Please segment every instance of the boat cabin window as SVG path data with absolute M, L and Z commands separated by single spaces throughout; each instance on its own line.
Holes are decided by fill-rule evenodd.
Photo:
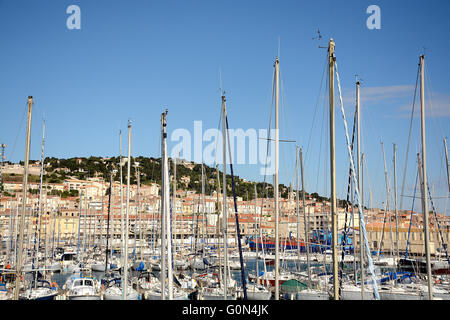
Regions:
M 87 286 L 93 286 L 93 284 L 92 280 L 88 279 L 86 280 L 85 280 L 84 284 Z
M 62 260 L 65 261 L 73 261 L 75 256 L 74 254 L 65 254 L 62 256 Z
M 82 280 L 78 280 L 74 281 L 73 287 L 74 286 L 81 286 L 82 284 Z

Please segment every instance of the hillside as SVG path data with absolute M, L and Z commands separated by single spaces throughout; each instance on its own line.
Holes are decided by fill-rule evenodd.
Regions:
M 44 181 L 51 183 L 62 183 L 64 179 L 70 178 L 85 179 L 89 177 L 99 177 L 109 181 L 109 173 L 111 168 L 118 170 L 113 177 L 114 181 L 120 181 L 119 162 L 119 157 L 104 158 L 92 156 L 88 158 L 77 158 L 61 159 L 50 157 L 45 159 L 45 170 Z M 152 158 L 139 156 L 131 160 L 131 184 L 136 184 L 137 178 L 135 163 L 139 163 L 140 178 L 141 184 L 161 183 L 161 159 Z M 202 188 L 201 179 L 201 164 L 183 161 L 182 163 L 177 163 L 177 188 L 185 190 L 194 190 L 200 193 Z M 254 187 L 255 183 L 246 181 L 235 175 L 236 189 L 236 194 L 244 199 L 254 199 Z M 204 165 L 205 181 L 205 194 L 211 194 L 217 187 L 217 173 L 215 168 Z M 258 181 L 257 186 L 258 197 L 264 196 L 273 197 L 273 186 L 267 182 L 264 194 L 264 183 Z M 280 184 L 280 194 L 282 198 L 287 198 L 289 190 L 285 185 Z M 232 180 L 231 175 L 227 174 L 227 188 L 230 195 L 232 191 Z M 173 175 L 173 164 L 172 159 L 169 159 L 170 169 L 168 174 Z M 123 181 L 126 182 L 126 175 L 127 165 L 123 166 Z M 222 173 L 219 169 L 220 179 L 220 184 L 222 184 Z

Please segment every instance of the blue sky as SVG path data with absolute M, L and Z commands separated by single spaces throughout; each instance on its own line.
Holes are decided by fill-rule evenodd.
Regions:
M 367 162 L 365 197 L 368 203 L 370 191 L 373 206 L 380 206 L 385 197 L 383 160 L 380 141 L 384 141 L 388 171 L 392 180 L 392 142 L 398 145 L 398 184 L 401 185 L 419 54 L 426 53 L 426 83 L 428 163 L 429 184 L 434 186 L 436 197 L 447 197 L 442 139 L 449 135 L 450 65 L 447 61 L 450 2 L 446 1 L 366 1 L 360 0 L 320 1 L 267 1 L 263 0 L 225 1 L 208 0 L 158 1 L 53 1 L 22 1 L 0 0 L 0 109 L 1 113 L 0 140 L 8 145 L 6 152 L 8 160 L 16 162 L 24 159 L 26 98 L 34 95 L 31 159 L 39 159 L 43 116 L 46 120 L 46 155 L 60 157 L 117 155 L 119 151 L 118 130 L 123 130 L 123 149 L 125 154 L 127 120 L 132 119 L 133 155 L 160 157 L 160 113 L 168 108 L 168 133 L 180 127 L 192 131 L 194 120 L 203 120 L 203 128 L 217 128 L 220 110 L 219 68 L 226 93 L 230 127 L 243 129 L 268 127 L 274 62 L 280 41 L 280 65 L 283 88 L 280 116 L 280 138 L 295 140 L 305 151 L 306 190 L 323 194 L 329 194 L 328 130 L 326 87 L 321 85 L 327 49 L 318 49 L 317 28 L 323 36 L 320 44 L 325 47 L 330 37 L 334 38 L 347 118 L 351 130 L 354 108 L 355 75 L 362 77 L 362 146 Z M 336 103 L 337 185 L 340 199 L 345 197 L 348 167 L 348 159 L 340 109 Z M 405 194 L 413 194 L 417 153 L 420 147 L 420 122 L 417 114 L 414 123 Z M 290 184 L 295 174 L 295 144 L 282 144 L 280 151 L 280 182 Z M 66 8 L 74 3 L 81 8 L 81 30 L 68 30 Z M 368 30 L 366 8 L 374 3 L 381 8 L 381 30 Z M 238 165 L 234 173 L 251 180 L 263 180 L 257 165 Z M 440 212 L 445 211 L 445 200 L 436 201 Z M 410 198 L 404 198 L 404 208 L 411 208 Z

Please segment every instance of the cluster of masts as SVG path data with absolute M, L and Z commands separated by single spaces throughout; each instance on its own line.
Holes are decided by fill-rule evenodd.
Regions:
M 161 292 L 161 299 L 173 300 L 174 296 L 172 243 L 169 186 L 170 188 L 167 146 L 167 109 L 161 116 L 162 195 L 161 200 L 161 270 L 160 274 Z M 338 253 L 339 249 L 337 228 L 335 138 L 335 73 L 340 95 L 340 86 L 335 53 L 335 44 L 332 38 L 328 46 L 329 101 L 330 137 L 330 169 L 332 233 L 332 246 L 333 299 L 340 300 L 340 281 L 338 265 Z M 379 300 L 379 294 L 377 286 L 377 278 L 374 272 L 371 254 L 365 230 L 365 223 L 361 197 L 361 178 L 360 121 L 360 82 L 357 78 L 356 85 L 356 120 L 357 134 L 356 155 L 350 145 L 347 132 L 347 140 L 353 186 L 359 213 L 360 233 L 360 239 L 361 283 L 365 284 L 364 273 L 364 262 L 367 258 L 374 297 Z M 275 222 L 274 297 L 278 300 L 280 296 L 280 280 L 279 193 L 279 70 L 280 60 L 277 56 L 274 63 L 275 109 L 275 171 L 274 178 Z M 422 150 L 420 159 L 421 169 L 422 210 L 424 217 L 425 250 L 426 256 L 426 267 L 428 283 L 428 299 L 433 299 L 433 288 L 431 272 L 428 224 L 428 201 L 426 189 L 427 183 L 427 176 L 426 171 L 427 165 L 425 135 L 424 80 L 424 58 L 423 54 L 420 58 L 421 78 L 420 87 L 421 109 Z M 127 169 L 125 219 L 122 225 L 123 253 L 123 265 L 128 267 L 128 233 L 129 205 L 130 171 L 131 121 L 128 121 L 128 154 Z M 221 99 L 222 103 L 223 157 L 223 177 L 222 181 L 223 193 L 222 212 L 227 212 L 227 190 L 226 169 L 227 161 L 226 157 L 228 124 L 225 95 L 222 91 Z M 14 299 L 18 299 L 22 270 L 22 262 L 24 231 L 24 222 L 26 206 L 23 204 L 20 219 Z M 27 191 L 31 120 L 33 97 L 28 96 L 28 114 L 26 144 L 23 183 L 23 200 L 25 205 Z M 244 274 L 244 266 L 238 225 L 237 234 L 244 298 L 247 298 L 246 281 Z M 303 159 L 302 150 L 297 147 L 297 167 L 301 164 L 303 191 Z M 227 218 L 224 213 L 221 232 L 224 239 L 228 239 Z M 228 299 L 228 277 L 223 275 L 223 298 Z M 122 145 L 120 144 L 121 213 L 123 200 L 122 183 Z M 225 243 L 225 249 L 223 253 L 224 270 L 228 270 L 228 251 Z M 124 284 L 128 283 L 128 268 L 124 267 L 122 276 Z M 308 279 L 311 280 L 309 253 L 307 248 Z M 298 201 L 299 180 L 297 174 L 297 216 L 299 216 Z M 126 284 L 122 291 L 123 300 L 128 296 Z M 42 149 L 42 158 L 44 153 L 45 127 L 45 121 L 44 126 Z M 308 233 L 307 223 L 305 218 L 305 240 Z M 302 191 L 303 208 L 305 208 L 305 195 Z M 361 293 L 364 298 L 364 285 L 361 285 Z M 115 172 L 111 170 L 111 182 Z M 344 112 L 343 114 L 345 127 L 347 128 Z M 236 207 L 236 220 L 238 224 L 238 214 Z M 352 160 L 356 157 L 356 166 Z M 233 169 L 230 161 L 231 174 Z M 41 169 L 41 184 L 42 180 L 42 167 Z M 109 245 L 107 239 L 107 252 Z M 110 209 L 108 205 L 108 217 Z M 342 96 L 340 100 L 342 106 Z

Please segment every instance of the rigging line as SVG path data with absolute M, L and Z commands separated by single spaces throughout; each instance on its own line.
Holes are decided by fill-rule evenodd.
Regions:
M 238 211 L 237 204 L 234 175 L 233 168 L 231 153 L 231 148 L 229 135 L 227 133 L 227 139 L 229 152 L 230 166 L 230 170 L 232 181 L 233 196 L 234 200 L 235 218 L 235 227 L 237 234 L 238 245 L 239 253 L 239 257 L 241 269 L 241 279 L 243 288 L 244 296 L 244 300 L 247 300 L 247 292 L 245 274 L 243 258 L 241 240 Z M 228 120 L 228 116 L 225 114 L 226 129 L 229 130 Z
M 215 150 L 217 151 L 215 152 L 214 165 L 213 163 L 214 169 L 218 163 L 217 164 L 218 151 L 217 153 L 218 148 L 219 132 L 220 132 L 222 116 L 222 112 L 220 110 L 219 115 L 219 119 L 217 132 L 216 139 Z M 222 138 L 223 140 L 223 137 Z
M 434 91 L 432 86 L 431 79 L 428 75 L 429 72 L 425 72 L 424 77 L 425 75 L 425 81 L 427 85 L 425 86 L 426 90 L 428 90 L 429 101 L 430 105 L 430 109 L 433 110 L 432 107 L 433 93 Z M 439 117 L 436 117 L 437 119 L 438 124 L 441 131 L 442 136 L 445 136 L 444 131 L 443 131 L 441 122 Z M 428 62 L 428 65 L 430 65 L 430 62 Z M 427 69 L 430 70 L 430 68 Z
M 268 138 L 267 142 L 266 151 L 266 156 L 264 168 L 264 178 L 262 187 L 263 189 L 263 193 L 261 199 L 261 209 L 260 220 L 263 214 L 264 204 L 264 200 L 267 199 L 268 195 L 268 190 L 269 188 L 267 187 L 268 183 L 266 182 L 267 174 L 267 162 L 269 151 L 270 145 L 270 141 Z M 271 136 L 271 126 L 273 110 L 274 91 L 275 87 L 275 82 L 276 72 L 274 67 L 272 82 L 272 92 L 270 108 L 269 126 L 268 137 L 269 139 Z M 264 241 L 261 237 L 263 251 L 264 249 Z M 265 269 L 265 262 L 263 259 L 264 267 Z M 255 244 L 258 245 L 258 242 Z M 263 252 L 263 256 L 264 258 L 264 254 Z M 255 201 L 256 203 L 256 198 Z
M 24 107 L 24 113 L 23 111 L 22 119 L 15 138 L 12 150 L 9 157 L 8 151 L 6 154 L 8 155 L 7 158 L 11 160 L 12 160 L 15 150 L 19 135 L 21 133 L 24 120 L 26 115 L 27 110 L 27 106 L 25 109 Z
M 432 93 L 433 91 L 431 87 L 431 81 L 428 76 L 428 73 L 424 73 L 426 83 L 425 88 L 427 92 L 427 98 L 428 96 L 427 103 L 428 103 L 431 115 L 430 117 L 432 121 L 433 127 L 434 130 L 431 130 L 433 135 L 436 140 L 436 141 L 440 141 L 440 139 L 438 139 L 438 129 L 440 129 L 440 133 L 442 137 L 445 137 L 445 134 L 442 128 L 439 116 L 437 116 L 439 115 L 434 113 L 434 109 L 432 103 L 433 98 Z M 440 173 L 441 173 L 444 168 L 444 155 L 442 149 L 438 147 L 437 149 L 439 154 L 441 168 L 440 166 Z M 432 176 L 432 172 L 430 172 L 429 176 Z M 431 171 L 432 167 L 428 170 Z M 436 143 L 437 146 L 440 143 Z M 438 177 L 442 176 L 441 174 Z
M 286 99 L 285 94 L 284 82 L 282 77 L 281 74 L 281 68 L 280 66 L 281 97 L 280 112 L 281 110 L 282 122 L 282 123 L 286 124 L 282 127 L 288 129 L 284 131 L 287 133 L 285 134 L 289 137 L 294 135 L 291 135 L 290 127 L 288 126 L 288 122 L 286 118 L 286 114 L 288 114 Z M 294 179 L 293 177 L 295 176 L 294 172 L 288 173 L 293 170 L 293 166 L 288 165 L 284 165 L 284 170 L 286 175 L 284 180 L 289 182 L 290 186 L 294 184 Z M 281 148 L 281 159 L 285 161 L 285 164 L 290 158 L 287 154 L 285 148 Z M 290 182 L 289 179 L 293 179 Z
M 340 282 L 339 288 L 341 289 L 344 265 L 345 247 L 347 243 L 347 238 L 348 232 L 350 228 L 350 221 L 349 226 L 347 231 L 347 222 L 349 210 L 349 199 L 351 191 L 351 180 L 352 170 L 350 164 L 349 166 L 348 180 L 347 187 L 347 194 L 345 206 L 344 232 L 341 243 L 342 249 L 340 268 L 341 273 L 339 278 Z M 357 117 L 357 111 L 355 110 L 353 122 L 352 137 L 351 147 L 352 153 L 354 148 L 354 143 L 356 123 Z M 352 201 L 352 214 L 354 205 Z M 353 213 L 351 218 L 353 221 Z
M 367 237 L 366 229 L 363 212 L 362 211 L 361 200 L 356 178 L 355 169 L 354 171 L 353 153 L 350 147 L 347 123 L 345 115 L 341 89 L 340 80 L 336 61 L 334 58 L 334 63 L 339 94 L 340 107 L 343 119 L 346 138 L 348 154 L 352 170 L 352 176 L 354 184 L 355 197 L 358 205 L 359 218 L 361 222 L 361 228 L 360 233 L 362 230 L 364 239 L 366 250 L 369 266 L 369 270 L 371 274 L 373 290 L 376 301 L 380 299 L 378 291 L 378 288 L 373 264 Z
M 412 203 L 411 214 L 409 227 L 407 241 L 405 252 L 405 259 L 407 259 L 407 258 L 409 243 L 411 229 L 413 217 L 413 213 L 415 200 L 416 191 L 418 176 L 419 172 L 419 168 L 416 175 L 416 180 L 414 190 L 414 197 Z
M 309 149 L 312 136 L 312 132 L 315 122 L 316 115 L 319 105 L 320 94 L 322 91 L 323 82 L 327 68 L 326 69 L 328 62 L 328 57 L 326 54 L 325 58 L 325 62 L 320 85 L 319 90 L 316 101 L 315 112 L 314 110 L 313 120 L 311 124 L 311 127 L 309 135 L 308 143 L 306 151 L 305 156 L 306 161 L 309 161 L 308 154 L 309 156 Z M 325 86 L 328 87 L 328 85 Z
M 414 112 L 416 99 L 418 83 L 420 71 L 420 65 L 419 63 L 416 78 L 416 83 L 414 92 L 412 109 L 411 114 L 409 132 L 408 137 L 408 141 L 406 153 L 404 170 L 403 175 L 402 183 L 401 194 L 404 194 L 404 190 L 405 184 L 406 175 L 408 159 L 411 137 L 412 127 L 414 116 Z M 400 204 L 399 208 L 402 209 L 403 202 L 403 198 L 400 198 Z
M 327 125 L 330 121 L 330 117 L 329 112 L 325 112 L 327 111 L 327 107 L 326 106 L 327 102 L 325 98 L 324 100 L 324 117 L 326 121 L 323 122 L 323 126 L 325 133 L 325 137 L 324 139 L 326 143 L 323 144 L 324 152 L 324 160 L 323 164 L 324 166 L 323 170 L 324 174 L 324 196 L 326 197 L 328 194 L 328 185 L 327 181 L 329 181 L 329 160 L 330 156 L 329 149 L 330 139 L 330 129 L 328 125 Z M 329 89 L 329 84 L 327 84 L 327 88 Z M 331 199 L 331 193 L 330 195 L 329 199 Z M 331 188 L 330 191 L 331 192 Z
M 271 136 L 271 126 L 272 120 L 274 96 L 275 82 L 276 73 L 274 68 L 273 76 L 272 87 L 272 93 L 270 111 L 269 124 L 268 129 L 269 127 L 268 136 L 266 137 L 270 138 Z M 268 139 L 267 141 L 266 154 L 266 158 L 264 174 L 264 183 L 266 183 L 267 171 L 267 160 L 270 148 L 270 143 Z
M 322 146 L 324 138 L 324 133 L 326 126 L 325 127 L 326 119 L 326 114 L 325 109 L 326 100 L 325 97 L 323 101 L 322 114 L 322 121 L 321 132 L 320 130 L 321 135 L 319 141 L 319 147 L 318 149 L 319 153 L 319 157 L 317 163 L 316 185 L 316 190 L 319 191 L 319 185 L 320 170 L 321 164 L 322 150 Z M 326 146 L 324 143 L 325 152 L 326 154 Z M 327 81 L 326 87 L 328 88 L 328 83 Z M 324 157 L 326 156 L 325 154 Z
M 427 189 L 429 194 L 430 200 L 432 206 L 432 210 L 434 214 L 441 240 L 441 243 L 443 247 L 445 250 L 447 261 L 450 262 L 450 261 L 447 249 L 447 245 L 445 244 L 443 236 L 441 230 L 440 225 L 435 207 L 433 201 L 428 182 L 427 185 Z
M 287 121 L 285 117 L 285 107 L 284 84 L 283 80 L 281 67 L 279 68 L 280 86 L 280 93 L 281 98 L 280 105 L 280 111 L 282 126 L 284 128 L 288 128 L 287 123 Z M 280 160 L 282 160 L 286 161 L 286 159 L 289 159 L 286 155 L 284 148 L 281 148 Z M 291 167 L 289 166 L 284 166 L 286 177 L 285 175 L 285 180 L 289 181 L 289 177 L 291 177 L 293 176 L 288 174 L 288 167 Z M 291 136 L 288 133 L 287 136 Z M 285 130 L 285 132 L 287 131 L 289 130 Z
M 268 194 L 267 181 L 266 183 L 267 173 L 267 168 L 268 156 L 270 148 L 270 140 L 268 139 L 267 141 L 266 152 L 266 156 L 264 168 L 263 192 L 263 196 L 261 198 L 261 205 L 263 208 L 264 202 L 264 198 L 267 198 Z M 269 125 L 268 138 L 270 138 L 271 136 L 271 126 L 273 110 L 274 91 L 275 87 L 275 79 L 276 73 L 274 68 L 272 83 L 272 93 L 270 109 Z
M 370 144 L 370 139 L 367 139 L 367 134 L 371 137 L 381 137 L 381 132 L 373 127 L 380 127 L 374 125 L 372 121 L 374 117 L 371 112 L 370 108 L 364 108 L 365 112 L 367 113 L 367 117 L 361 117 L 363 123 L 361 126 L 362 145 L 361 149 L 365 150 L 366 143 L 365 145 L 366 138 L 369 142 L 370 146 L 374 143 Z M 375 181 L 379 181 L 378 178 L 381 172 L 380 167 L 382 164 L 382 159 L 377 152 L 378 162 L 374 161 L 375 170 L 371 171 L 375 173 L 374 180 L 374 184 L 376 184 Z M 368 153 L 365 154 L 367 155 L 366 159 L 369 159 Z M 369 148 L 368 152 L 372 150 L 372 148 Z M 361 108 L 360 111 L 363 112 L 363 108 Z M 361 91 L 364 91 L 364 86 Z M 371 131 L 373 136 L 370 136 Z

